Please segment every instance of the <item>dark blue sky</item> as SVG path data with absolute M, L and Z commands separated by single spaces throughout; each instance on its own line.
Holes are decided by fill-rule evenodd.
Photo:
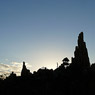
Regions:
M 95 0 L 1 0 L 0 3 L 0 63 L 6 64 L 10 64 L 12 62 L 20 62 L 25 61 L 30 64 L 32 65 L 32 71 L 44 66 L 48 67 L 49 68 L 56 68 L 56 62 L 59 62 L 60 65 L 62 59 L 67 56 L 67 57 L 72 58 L 74 49 L 77 44 L 77 38 L 78 34 L 82 31 L 84 32 L 85 40 L 87 43 L 87 45 L 91 62 L 95 62 L 95 52 L 94 54 L 95 44 L 94 42 L 95 38 Z

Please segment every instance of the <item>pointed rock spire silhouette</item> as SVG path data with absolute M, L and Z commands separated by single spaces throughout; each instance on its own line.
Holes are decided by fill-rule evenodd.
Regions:
M 78 65 L 80 67 L 84 69 L 86 69 L 90 67 L 89 57 L 88 56 L 88 52 L 86 47 L 86 43 L 84 41 L 84 37 L 83 32 L 81 32 L 78 37 L 78 43 L 77 41 L 78 45 L 79 46 L 76 46 L 74 54 L 74 58 L 72 58 L 72 63 L 74 63 Z
M 31 71 L 27 69 L 24 61 L 23 64 L 23 68 L 22 66 L 21 76 L 27 76 L 31 74 L 30 72 Z

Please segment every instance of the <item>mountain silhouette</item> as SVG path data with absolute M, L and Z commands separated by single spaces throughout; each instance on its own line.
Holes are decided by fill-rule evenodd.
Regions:
M 86 44 L 84 40 L 84 36 L 83 32 L 81 32 L 78 37 L 78 40 L 77 45 L 75 48 L 74 57 L 72 57 L 72 59 L 71 63 L 69 63 L 69 59 L 67 57 L 63 58 L 62 63 L 59 67 L 58 65 L 57 67 L 54 71 L 53 69 L 41 68 L 37 71 L 34 71 L 33 74 L 27 68 L 25 64 L 25 62 L 23 62 L 23 64 L 21 72 L 21 76 L 15 76 L 17 75 L 13 72 L 5 79 L 4 80 L 0 79 L 0 95 L 17 95 L 21 94 L 28 95 L 28 94 L 35 95 L 88 95 L 95 95 L 95 64 L 90 65 L 89 57 L 88 55 L 88 51 L 86 47 Z

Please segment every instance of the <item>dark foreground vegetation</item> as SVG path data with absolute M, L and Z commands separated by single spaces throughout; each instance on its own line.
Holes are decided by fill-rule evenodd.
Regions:
M 41 69 L 40 69 L 32 74 L 26 67 L 25 62 L 23 62 L 23 68 L 22 66 L 21 76 L 17 76 L 12 72 L 10 75 L 10 76 L 3 80 L 1 78 L 0 83 L 0 95 L 18 95 L 22 94 L 27 95 L 95 95 L 95 64 L 90 65 L 88 54 L 86 46 L 86 44 L 84 41 L 83 36 L 83 32 L 81 32 L 78 37 L 78 44 L 75 49 L 74 56 L 72 59 L 71 63 L 69 63 L 69 59 L 67 57 L 62 60 L 63 63 L 54 70 L 45 68 Z

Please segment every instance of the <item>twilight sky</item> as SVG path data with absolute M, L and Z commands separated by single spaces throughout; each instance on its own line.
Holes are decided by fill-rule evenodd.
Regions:
M 1 74 L 3 72 L 17 71 L 18 73 L 21 69 L 21 65 L 24 60 L 27 64 L 27 67 L 32 71 L 36 70 L 39 68 L 44 67 L 51 68 L 55 69 L 57 65 L 55 64 L 58 62 L 60 66 L 61 62 L 61 61 L 64 57 L 68 57 L 70 59 L 75 54 L 73 54 L 75 47 L 77 44 L 77 39 L 78 35 L 82 30 L 84 33 L 84 38 L 87 44 L 90 60 L 91 63 L 95 62 L 95 11 L 95 0 L 0 0 L 0 66 L 1 66 L 0 70 Z

